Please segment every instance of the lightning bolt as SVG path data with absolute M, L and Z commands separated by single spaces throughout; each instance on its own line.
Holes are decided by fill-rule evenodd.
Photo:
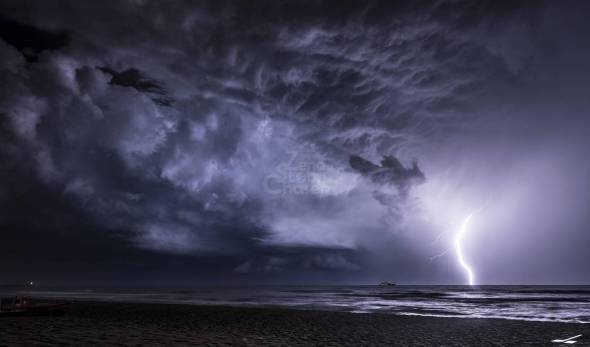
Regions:
M 466 262 L 463 255 L 462 247 L 462 243 L 464 236 L 468 230 L 469 223 L 474 213 L 472 213 L 467 216 L 457 234 L 454 241 L 458 261 L 461 266 L 465 271 L 467 275 L 470 287 L 474 285 L 474 275 L 472 270 L 470 266 Z

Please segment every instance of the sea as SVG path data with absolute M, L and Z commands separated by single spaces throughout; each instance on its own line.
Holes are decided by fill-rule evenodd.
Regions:
M 260 286 L 238 287 L 132 288 L 73 289 L 47 288 L 26 288 L 0 287 L 0 296 L 4 297 L 18 294 L 44 299 L 102 301 L 109 302 L 154 303 L 264 307 L 282 307 L 302 309 L 345 311 L 360 314 L 384 314 L 443 317 L 456 317 L 469 319 L 488 318 L 533 321 L 545 321 L 575 323 L 590 323 L 590 286 L 417 286 L 397 285 L 395 286 Z

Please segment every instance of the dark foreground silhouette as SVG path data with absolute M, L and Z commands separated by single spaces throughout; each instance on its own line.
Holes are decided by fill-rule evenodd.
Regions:
M 444 346 L 527 346 L 551 345 L 553 339 L 583 334 L 577 345 L 587 345 L 586 337 L 590 339 L 590 327 L 584 324 L 516 321 L 492 319 L 473 319 L 400 316 L 381 314 L 359 314 L 339 312 L 293 310 L 280 308 L 240 308 L 230 307 L 151 304 L 79 303 L 68 304 L 65 315 L 57 317 L 39 316 L 0 317 L 0 340 L 2 345 L 124 345 L 147 345 L 276 346 Z

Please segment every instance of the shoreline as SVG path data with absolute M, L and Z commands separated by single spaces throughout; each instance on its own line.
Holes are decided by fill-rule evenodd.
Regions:
M 298 346 L 321 345 L 348 346 L 434 346 L 438 345 L 461 346 L 512 345 L 527 346 L 550 345 L 552 339 L 584 334 L 576 345 L 585 347 L 590 339 L 590 325 L 578 323 L 540 322 L 498 319 L 494 318 L 451 318 L 416 316 L 405 316 L 375 313 L 357 313 L 273 307 L 252 307 L 147 303 L 120 303 L 92 301 L 73 301 L 69 300 L 65 315 L 56 317 L 43 316 L 31 317 L 0 317 L 0 345 L 30 345 L 34 344 L 57 345 L 151 345 L 156 344 L 181 345 L 249 346 L 272 345 Z

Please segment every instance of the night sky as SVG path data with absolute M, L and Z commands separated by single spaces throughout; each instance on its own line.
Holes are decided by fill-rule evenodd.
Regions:
M 34 280 L 42 284 L 176 285 L 284 283 L 311 284 L 373 283 L 386 280 L 410 284 L 466 284 L 465 273 L 458 264 L 454 238 L 465 217 L 475 212 L 461 246 L 479 284 L 590 284 L 590 39 L 590 1 L 519 2 L 477 1 L 313 1 L 1 1 L 0 12 L 0 284 Z

